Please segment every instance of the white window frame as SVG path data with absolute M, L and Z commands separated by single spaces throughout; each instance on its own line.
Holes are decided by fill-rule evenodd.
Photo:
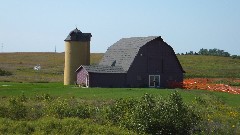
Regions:
M 156 78 L 157 77 L 159 77 L 159 83 L 158 81 L 159 85 L 159 86 L 157 86 L 158 87 L 160 87 L 160 76 L 161 75 L 149 75 L 149 83 L 149 87 L 153 88 L 156 87 L 156 85 L 155 86 L 155 82 L 154 81 L 154 86 L 152 86 L 150 85 L 151 83 L 151 79 L 150 78 L 153 76 L 155 81 Z

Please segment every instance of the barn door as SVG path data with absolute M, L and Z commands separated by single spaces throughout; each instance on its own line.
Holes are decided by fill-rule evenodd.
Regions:
M 160 87 L 160 75 L 149 75 L 149 87 Z

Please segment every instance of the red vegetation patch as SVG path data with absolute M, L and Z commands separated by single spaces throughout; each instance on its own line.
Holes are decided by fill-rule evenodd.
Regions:
M 213 80 L 212 79 L 198 78 L 194 78 L 192 79 L 185 79 L 183 82 L 183 88 L 186 89 L 190 89 L 188 90 L 195 89 L 206 90 L 222 92 L 226 92 L 234 94 L 240 94 L 240 87 L 235 87 L 224 84 L 217 84 L 213 83 Z

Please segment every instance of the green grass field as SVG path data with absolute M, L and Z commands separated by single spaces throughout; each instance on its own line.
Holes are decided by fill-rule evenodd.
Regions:
M 0 85 L 0 96 L 5 97 L 14 96 L 18 96 L 23 94 L 27 96 L 32 97 L 38 95 L 48 94 L 54 96 L 65 97 L 63 98 L 75 97 L 84 99 L 89 100 L 114 100 L 122 98 L 137 98 L 141 97 L 146 93 L 151 94 L 157 97 L 165 97 L 176 90 L 180 92 L 185 102 L 190 103 L 196 98 L 194 97 L 205 97 L 206 95 L 210 97 L 212 96 L 217 98 L 219 99 L 228 105 L 235 107 L 239 106 L 240 98 L 240 96 L 238 95 L 231 94 L 218 92 L 214 92 L 199 90 L 193 90 L 171 89 L 166 89 L 144 88 L 81 88 L 74 86 L 65 86 L 64 87 L 62 83 L 19 83 L 5 82 L 1 82 Z

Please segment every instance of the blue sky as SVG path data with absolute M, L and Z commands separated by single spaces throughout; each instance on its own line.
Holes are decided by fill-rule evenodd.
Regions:
M 92 33 L 91 48 L 91 52 L 105 52 L 108 47 L 120 39 L 126 37 L 161 36 L 168 44 L 172 46 L 176 53 L 182 53 L 190 51 L 198 51 L 202 48 L 211 49 L 213 48 L 222 49 L 232 54 L 240 55 L 240 0 L 148 0 L 68 0 L 0 0 L 0 37 L 1 51 L 6 52 L 53 52 L 56 45 L 58 52 L 64 52 L 64 40 L 72 29 L 77 28 L 86 33 Z

